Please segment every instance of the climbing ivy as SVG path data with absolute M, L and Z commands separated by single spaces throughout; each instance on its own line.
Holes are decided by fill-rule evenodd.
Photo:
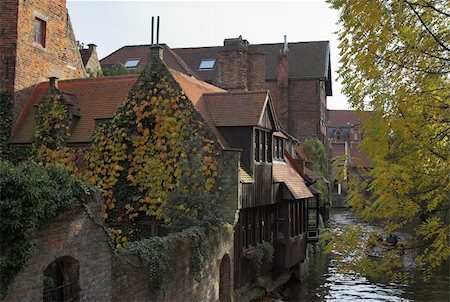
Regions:
M 93 174 L 90 181 L 102 188 L 104 203 L 102 216 L 111 227 L 117 247 L 126 246 L 130 240 L 136 240 L 142 228 L 138 222 L 149 216 L 170 224 L 172 219 L 177 222 L 171 224 L 174 230 L 180 230 L 181 223 L 179 217 L 190 217 L 192 222 L 206 218 L 204 207 L 210 201 L 212 209 L 216 204 L 210 193 L 216 184 L 217 170 L 216 148 L 197 113 L 188 99 L 162 63 L 156 61 L 151 68 L 146 69 L 112 120 L 99 127 L 96 131 L 89 164 Z M 172 206 L 171 201 L 178 206 Z
M 63 169 L 51 167 L 43 167 L 34 162 L 24 163 L 15 166 L 8 162 L 0 162 L 0 283 L 0 299 L 6 295 L 8 286 L 32 255 L 33 245 L 29 238 L 32 233 L 38 230 L 41 225 L 66 210 L 86 201 L 91 193 L 90 189 Z

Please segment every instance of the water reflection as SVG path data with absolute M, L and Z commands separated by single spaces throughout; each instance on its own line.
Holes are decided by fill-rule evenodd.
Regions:
M 450 301 L 450 284 L 449 269 L 448 265 L 444 266 L 441 270 L 436 273 L 429 284 L 424 284 L 420 283 L 409 286 L 398 284 L 390 284 L 374 283 L 363 277 L 347 274 L 341 274 L 336 271 L 336 267 L 334 261 L 329 259 L 324 255 L 317 252 L 311 260 L 311 264 L 310 273 L 303 283 L 296 283 L 292 282 L 283 292 L 283 301 L 309 301 L 313 302 L 320 301 L 391 301 L 395 302 L 400 301 Z M 367 231 L 371 229 L 371 226 L 366 224 L 361 221 L 351 212 L 345 209 L 333 209 L 331 213 L 330 228 L 339 228 L 349 224 L 357 224 L 362 226 Z

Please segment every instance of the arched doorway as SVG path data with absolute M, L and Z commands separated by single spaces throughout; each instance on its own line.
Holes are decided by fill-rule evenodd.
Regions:
M 63 256 L 50 263 L 44 271 L 43 294 L 43 302 L 52 301 L 79 301 L 80 288 L 79 285 L 79 263 L 75 258 L 68 256 Z
M 219 301 L 222 302 L 230 302 L 231 300 L 231 285 L 230 264 L 230 258 L 228 254 L 225 254 L 222 259 L 220 267 L 220 273 L 219 294 Z

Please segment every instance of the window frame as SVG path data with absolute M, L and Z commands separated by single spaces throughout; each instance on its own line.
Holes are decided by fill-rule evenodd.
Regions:
M 46 48 L 46 37 L 47 25 L 47 21 L 39 16 L 34 16 L 34 30 L 33 43 L 43 48 Z M 38 30 L 38 24 L 40 25 Z
M 200 71 L 214 70 L 213 69 L 215 68 L 216 64 L 216 59 L 212 59 L 212 58 L 210 59 L 202 59 L 199 64 L 197 69 Z M 203 62 L 204 63 L 208 66 L 205 67 L 202 67 Z M 212 62 L 212 63 L 210 66 L 209 64 Z
M 130 69 L 137 68 L 140 62 L 141 62 L 141 58 L 136 58 L 132 59 L 128 59 L 124 64 L 124 67 L 128 69 Z M 131 66 L 127 66 L 127 63 L 131 61 L 137 61 L 136 64 Z

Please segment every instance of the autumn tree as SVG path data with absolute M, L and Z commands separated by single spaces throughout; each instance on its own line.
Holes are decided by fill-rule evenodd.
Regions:
M 340 11 L 339 22 L 341 26 L 339 33 L 342 68 L 338 71 L 343 84 L 343 91 L 349 98 L 350 104 L 357 110 L 373 110 L 373 114 L 364 126 L 365 134 L 362 146 L 373 162 L 373 167 L 366 178 L 350 179 L 349 203 L 362 217 L 370 221 L 381 222 L 386 232 L 409 229 L 413 231 L 414 239 L 404 243 L 403 250 L 413 254 L 411 265 L 427 279 L 433 270 L 449 258 L 449 187 L 450 81 L 450 6 L 448 1 L 430 0 L 374 0 L 370 1 L 328 0 L 332 7 Z M 370 268 L 393 279 L 401 278 L 398 272 L 405 264 L 394 260 L 394 252 L 385 255 L 383 265 L 377 266 L 361 252 L 354 266 L 364 266 L 365 271 Z M 353 242 L 352 248 L 346 245 L 347 252 L 355 248 L 361 251 L 368 245 Z M 357 233 L 353 228 L 342 235 L 351 242 Z M 340 245 L 335 239 L 331 244 L 335 249 Z

